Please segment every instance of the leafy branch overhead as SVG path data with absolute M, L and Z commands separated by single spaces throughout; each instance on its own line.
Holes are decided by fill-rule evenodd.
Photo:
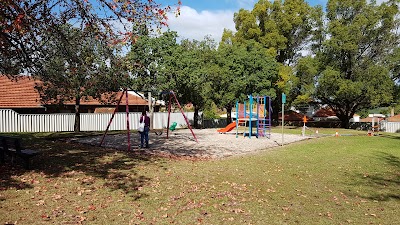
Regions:
M 22 0 L 5 0 L 1 2 L 0 19 L 0 43 L 2 47 L 0 49 L 0 72 L 4 74 L 15 75 L 21 72 L 28 72 L 34 75 L 44 73 L 43 63 L 49 58 L 48 49 L 44 40 L 47 35 L 52 34 L 60 34 L 57 28 L 67 23 L 72 25 L 76 28 L 90 32 L 95 38 L 104 40 L 113 45 L 122 44 L 127 44 L 135 41 L 137 35 L 131 31 L 132 26 L 137 26 L 145 24 L 155 25 L 156 29 L 166 25 L 167 13 L 172 10 L 171 6 L 163 7 L 155 1 L 135 0 L 62 0 L 58 1 L 46 0 L 20 1 Z M 177 6 L 176 13 L 179 13 L 179 7 L 181 2 L 177 0 Z

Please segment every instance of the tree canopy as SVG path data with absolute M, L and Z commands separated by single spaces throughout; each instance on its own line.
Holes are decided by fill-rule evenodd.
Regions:
M 41 81 L 36 88 L 39 92 L 41 96 L 41 101 L 48 104 L 62 104 L 65 102 L 75 101 L 75 131 L 80 131 L 79 112 L 80 100 L 90 98 L 96 98 L 100 100 L 105 100 L 101 98 L 103 93 L 120 90 L 121 82 L 127 74 L 117 70 L 120 65 L 120 59 L 112 57 L 113 48 L 105 43 L 101 39 L 97 39 L 89 32 L 84 32 L 67 24 L 58 28 L 59 30 L 56 34 L 46 37 L 46 48 L 48 48 L 49 59 L 45 61 L 42 67 L 46 72 L 45 76 L 41 74 L 37 76 Z M 54 46 L 63 46 L 65 47 L 61 50 Z M 68 45 L 63 44 L 68 41 Z
M 170 31 L 155 35 L 152 31 L 166 23 L 166 13 L 171 7 L 162 7 L 154 1 L 136 0 L 62 0 L 58 1 L 46 0 L 38 1 L 5 0 L 0 11 L 0 52 L 0 72 L 11 75 L 23 72 L 38 76 L 46 83 L 41 89 L 44 100 L 54 99 L 61 102 L 63 98 L 88 96 L 97 97 L 100 93 L 124 87 L 140 90 L 153 90 L 155 95 L 162 90 L 175 90 L 180 103 L 193 103 L 196 112 L 195 125 L 197 125 L 197 112 L 214 103 L 219 107 L 231 110 L 236 100 L 243 101 L 249 94 L 270 96 L 274 98 L 274 107 L 280 105 L 280 93 L 286 93 L 289 105 L 298 106 L 313 103 L 330 106 L 341 120 L 343 127 L 347 127 L 353 114 L 375 106 L 393 106 L 399 102 L 400 61 L 399 24 L 399 0 L 389 0 L 381 4 L 367 0 L 328 0 L 325 13 L 320 6 L 311 7 L 305 0 L 259 0 L 251 10 L 240 9 L 233 17 L 237 32 L 225 30 L 218 46 L 209 36 L 201 40 L 187 40 L 177 41 L 179 34 Z M 130 50 L 126 57 L 120 57 L 119 52 L 121 45 L 129 46 Z
M 211 84 L 209 79 L 211 71 L 210 70 L 215 63 L 215 54 L 216 50 L 214 41 L 208 37 L 205 37 L 202 41 L 192 40 L 182 40 L 180 45 L 172 49 L 171 54 L 165 57 L 165 63 L 163 64 L 162 77 L 165 88 L 176 90 L 179 101 L 183 103 L 192 103 L 195 111 L 194 122 L 194 127 L 198 127 L 199 116 L 199 111 L 203 109 L 206 106 L 209 94 L 212 89 Z
M 228 124 L 231 119 L 231 111 L 234 106 L 236 101 L 245 101 L 250 94 L 257 95 L 267 95 L 272 97 L 276 97 L 276 91 L 273 86 L 277 79 L 277 64 L 275 59 L 258 43 L 252 40 L 240 42 L 237 42 L 229 31 L 226 30 L 218 49 L 217 67 L 209 78 L 213 84 L 212 96 L 211 97 L 218 106 L 227 110 Z
M 282 2 L 281 0 L 276 0 L 272 2 L 268 0 L 259 0 L 254 6 L 252 11 L 242 9 L 237 13 L 235 13 L 234 20 L 237 32 L 235 36 L 239 41 L 244 40 L 253 40 L 258 42 L 276 56 L 277 61 L 280 63 L 290 65 L 296 62 L 297 58 L 301 56 L 301 51 L 305 49 L 310 40 L 314 28 L 320 18 L 318 16 L 322 11 L 321 7 L 311 7 L 305 0 L 286 0 Z
M 394 51 L 399 44 L 399 35 L 395 32 L 399 25 L 397 20 L 399 13 L 396 1 L 390 1 L 377 6 L 374 2 L 343 0 L 329 0 L 327 7 L 327 38 L 322 44 L 321 51 L 317 52 L 317 58 L 320 64 L 320 71 L 316 77 L 316 87 L 315 98 L 323 104 L 329 105 L 336 113 L 342 122 L 342 127 L 348 127 L 349 121 L 357 110 L 378 106 L 392 101 L 393 81 L 390 71 L 394 68 L 384 62 Z
M 48 50 L 44 41 L 46 35 L 58 33 L 57 27 L 68 23 L 79 29 L 89 31 L 97 38 L 106 40 L 109 44 L 127 43 L 134 42 L 136 35 L 132 32 L 131 27 L 146 24 L 154 24 L 158 27 L 166 24 L 166 12 L 172 9 L 169 6 L 163 7 L 155 1 L 137 0 L 62 0 L 57 1 L 49 0 L 33 0 L 29 1 L 15 0 L 5 0 L 1 2 L 0 17 L 0 73 L 11 75 L 17 75 L 22 72 L 27 72 L 33 75 L 46 72 L 43 67 L 44 62 L 49 58 Z
M 297 85 L 293 67 L 297 64 L 298 60 L 302 57 L 302 52 L 309 51 L 316 41 L 320 41 L 322 21 L 322 6 L 311 7 L 305 0 L 287 0 L 283 1 L 279 0 L 272 1 L 266 0 L 259 0 L 254 6 L 252 11 L 242 9 L 234 15 L 234 20 L 237 31 L 234 38 L 239 42 L 246 40 L 252 40 L 260 44 L 270 55 L 274 56 L 279 65 L 278 79 L 275 80 L 276 97 L 273 102 L 275 108 L 280 107 L 280 99 L 281 93 L 286 93 L 288 97 L 289 103 L 297 97 L 290 94 L 295 92 L 291 91 Z M 274 110 L 273 118 L 278 119 L 278 110 Z

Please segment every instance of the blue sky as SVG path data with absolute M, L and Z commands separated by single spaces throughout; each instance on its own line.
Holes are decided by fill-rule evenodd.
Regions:
M 220 41 L 224 28 L 235 30 L 233 19 L 234 13 L 239 11 L 240 8 L 249 9 L 250 11 L 258 0 L 181 0 L 182 4 L 180 17 L 176 17 L 171 13 L 167 22 L 170 29 L 177 32 L 181 39 L 185 38 L 190 39 L 202 40 L 207 35 L 211 36 L 217 43 Z M 309 0 L 307 1 L 311 6 L 320 5 L 325 7 L 328 0 Z M 157 0 L 157 2 L 166 5 L 175 5 L 179 0 Z M 378 4 L 385 0 L 377 0 Z
M 224 28 L 235 30 L 233 19 L 234 13 L 239 11 L 242 8 L 251 10 L 258 0 L 182 0 L 181 15 L 177 17 L 170 13 L 168 23 L 171 30 L 177 31 L 181 39 L 187 38 L 190 39 L 202 40 L 206 35 L 210 35 L 217 42 L 219 42 Z M 325 7 L 327 0 L 308 0 L 309 4 L 314 6 L 319 4 Z M 159 0 L 158 2 L 164 5 L 173 5 L 177 3 L 177 0 Z
M 200 11 L 205 10 L 237 10 L 241 8 L 251 9 L 257 1 L 255 0 L 182 0 L 182 4 L 193 8 Z M 327 0 L 312 0 L 308 1 L 310 5 L 318 5 L 316 4 L 325 5 L 327 1 Z

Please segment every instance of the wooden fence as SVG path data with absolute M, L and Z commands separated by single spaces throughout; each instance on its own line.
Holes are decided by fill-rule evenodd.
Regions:
M 380 129 L 385 132 L 392 133 L 400 133 L 400 122 L 391 122 L 381 121 L 380 124 Z
M 0 133 L 9 132 L 50 132 L 73 131 L 74 129 L 75 114 L 68 113 L 50 114 L 19 114 L 12 110 L 8 109 L 0 109 Z M 80 116 L 80 121 L 81 131 L 103 131 L 106 129 L 112 115 L 108 113 L 82 113 Z M 109 130 L 127 130 L 127 114 L 122 112 L 120 113 L 116 113 L 112 123 L 111 124 Z M 167 127 L 168 113 L 164 112 L 153 113 L 152 119 L 153 129 L 160 129 Z M 183 116 L 180 112 L 175 113 L 171 113 L 170 118 L 171 123 L 174 122 L 178 123 L 177 128 L 183 128 L 187 127 L 186 122 Z M 137 129 L 139 119 L 141 114 L 136 112 L 137 113 L 129 113 L 129 121 L 130 129 Z M 185 114 L 191 124 L 193 124 L 194 112 L 185 112 Z

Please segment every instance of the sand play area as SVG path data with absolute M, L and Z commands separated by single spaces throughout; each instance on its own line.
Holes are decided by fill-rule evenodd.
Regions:
M 217 132 L 217 129 L 199 129 L 193 130 L 198 141 L 197 143 L 189 129 L 184 129 L 168 133 L 170 138 L 166 139 L 166 132 L 161 135 L 156 135 L 155 132 L 150 131 L 149 136 L 149 148 L 140 149 L 140 137 L 139 133 L 135 131 L 131 133 L 131 150 L 134 151 L 142 150 L 146 153 L 150 154 L 169 155 L 180 157 L 189 157 L 209 159 L 215 159 L 238 155 L 247 154 L 267 150 L 281 145 L 282 139 L 282 134 L 278 133 L 271 133 L 271 138 L 263 137 L 257 138 L 253 136 L 251 138 L 245 137 L 241 134 L 237 137 L 235 132 L 221 134 Z M 127 134 L 107 135 L 102 146 L 108 148 L 113 148 L 121 150 L 128 150 L 127 139 Z M 102 136 L 96 136 L 81 138 L 74 140 L 83 143 L 93 145 L 99 145 L 101 141 Z M 303 137 L 299 135 L 284 134 L 284 144 L 286 145 L 290 143 L 297 142 L 311 137 Z

